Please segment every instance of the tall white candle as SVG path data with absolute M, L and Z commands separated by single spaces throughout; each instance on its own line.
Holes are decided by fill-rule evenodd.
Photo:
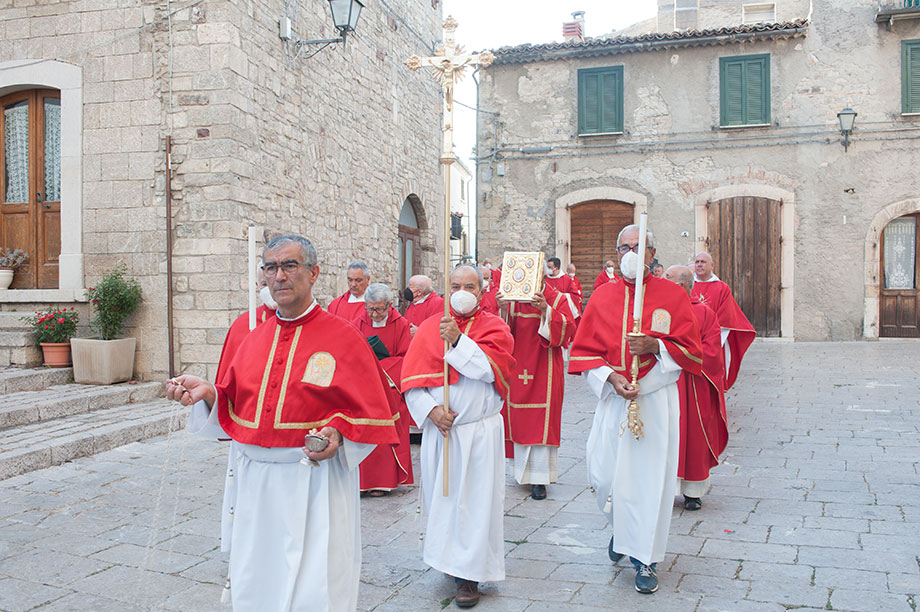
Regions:
M 639 226 L 638 249 L 637 253 L 639 260 L 635 285 L 635 291 L 633 315 L 634 327 L 638 322 L 638 326 L 641 332 L 641 321 L 643 301 L 645 266 L 646 237 L 647 227 L 647 213 L 644 212 L 640 214 Z
M 251 332 L 256 326 L 256 288 L 257 282 L 256 259 L 256 234 L 254 226 L 248 226 L 248 267 L 249 289 L 249 328 Z

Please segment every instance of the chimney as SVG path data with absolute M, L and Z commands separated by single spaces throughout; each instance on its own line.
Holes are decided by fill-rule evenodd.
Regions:
M 574 21 L 565 23 L 563 25 L 563 35 L 565 43 L 569 43 L 584 42 L 584 11 L 577 11 L 572 13 Z

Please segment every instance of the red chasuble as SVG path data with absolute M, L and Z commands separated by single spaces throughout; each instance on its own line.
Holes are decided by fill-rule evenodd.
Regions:
M 706 305 L 692 298 L 694 313 L 701 332 L 703 359 L 702 375 L 695 375 L 682 371 L 678 384 L 680 399 L 680 446 L 678 470 L 678 477 L 687 481 L 702 482 L 708 478 L 710 469 L 718 464 L 719 458 L 727 443 L 728 437 L 723 389 L 724 367 L 720 328 L 717 315 Z
M 575 277 L 571 277 L 574 289 L 574 293 L 577 293 L 578 299 L 576 305 L 580 313 L 583 308 L 583 289 L 579 280 Z
M 407 407 L 398 387 L 401 379 L 402 364 L 411 340 L 408 322 L 391 305 L 385 327 L 375 327 L 366 311 L 363 315 L 351 322 L 366 339 L 377 335 L 391 356 L 378 360 L 388 379 L 385 389 L 390 401 L 390 406 L 400 443 L 393 445 L 379 445 L 360 465 L 360 487 L 362 491 L 373 490 L 393 490 L 401 484 L 412 484 L 413 480 L 409 434 L 410 416 Z M 389 381 L 393 382 L 396 386 L 390 385 Z
M 365 312 L 365 302 L 349 302 L 350 291 L 346 291 L 344 294 L 336 298 L 332 301 L 327 309 L 329 313 L 340 317 L 350 322 L 359 317 Z
M 718 316 L 720 327 L 728 329 L 729 333 L 726 342 L 730 349 L 731 357 L 726 373 L 724 390 L 730 389 L 736 380 L 739 372 L 742 359 L 746 351 L 752 343 L 756 335 L 755 330 L 740 308 L 733 296 L 730 287 L 721 280 L 707 282 L 695 282 L 691 293 L 700 301 L 708 305 Z
M 580 314 L 581 308 L 581 294 L 579 289 L 577 288 L 573 279 L 566 274 L 563 274 L 557 277 L 544 276 L 545 285 L 554 288 L 557 292 L 569 294 L 575 307 Z
M 610 282 L 611 283 L 616 282 L 620 279 L 615 274 L 612 278 L 607 275 L 606 270 L 602 270 L 595 280 L 593 287 L 596 290 L 600 286 L 606 283 Z
M 222 350 L 215 380 L 220 382 L 227 370 L 242 341 L 249 333 L 249 313 L 247 312 L 240 316 L 232 323 L 225 340 Z M 256 326 L 260 325 L 270 318 L 275 318 L 275 311 L 268 308 L 264 305 L 259 305 L 256 310 Z
M 284 321 L 275 317 L 258 326 L 243 339 L 223 379 L 217 382 L 219 422 L 226 432 L 238 442 L 266 447 L 301 447 L 308 431 L 313 428 L 334 427 L 346 438 L 356 442 L 374 444 L 395 444 L 398 440 L 384 387 L 384 376 L 367 341 L 348 323 L 323 311 L 318 306 L 295 321 Z M 381 381 L 378 385 L 365 384 L 370 377 Z
M 563 359 L 563 346 L 570 343 L 575 333 L 574 319 L 565 296 L 549 287 L 544 287 L 544 294 L 551 308 L 549 327 L 549 340 L 538 334 L 543 314 L 538 308 L 527 302 L 509 302 L 509 326 L 514 337 L 514 356 L 516 364 L 511 380 L 510 403 L 503 408 L 506 441 L 524 445 L 538 445 L 559 446 L 560 440 L 565 371 Z M 513 457 L 513 445 L 506 443 L 506 456 Z
M 418 326 L 426 319 L 436 315 L 440 319 L 444 314 L 444 299 L 436 293 L 432 292 L 428 296 L 423 303 L 412 302 L 407 308 L 404 316 L 407 321 L 413 325 Z
M 631 380 L 632 356 L 629 352 L 625 334 L 632 331 L 632 317 L 635 287 L 632 281 L 604 283 L 595 290 L 581 319 L 571 350 L 568 373 L 576 374 L 602 366 L 607 366 Z M 699 331 L 686 291 L 674 283 L 646 274 L 644 284 L 645 295 L 641 328 L 642 333 L 662 340 L 670 356 L 686 371 L 696 374 L 701 372 L 702 356 Z M 650 354 L 640 355 L 639 370 L 640 379 L 656 364 L 657 358 Z
M 498 316 L 500 316 L 500 309 L 497 301 L 498 285 L 490 283 L 489 289 L 482 293 L 482 298 L 480 304 L 480 308 L 485 312 Z
M 515 362 L 513 355 L 514 342 L 507 324 L 500 318 L 478 309 L 468 318 L 451 313 L 462 333 L 472 339 L 487 356 L 494 374 L 494 387 L 501 397 L 507 402 L 511 377 Z M 440 336 L 440 319 L 433 317 L 423 322 L 416 332 L 403 364 L 401 389 L 404 392 L 412 388 L 438 387 L 443 385 L 444 359 L 444 342 Z M 459 380 L 459 372 L 450 366 L 448 376 L 449 384 L 456 384 Z

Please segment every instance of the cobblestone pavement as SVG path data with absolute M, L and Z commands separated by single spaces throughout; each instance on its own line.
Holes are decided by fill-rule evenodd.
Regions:
M 580 379 L 568 378 L 559 484 L 550 486 L 547 500 L 535 501 L 510 479 L 506 494 L 505 532 L 508 576 L 504 582 L 485 584 L 479 610 L 517 612 L 621 610 L 779 612 L 789 609 L 865 611 L 916 611 L 920 600 L 920 377 L 920 341 L 806 343 L 756 342 L 746 358 L 740 379 L 728 399 L 731 441 L 700 512 L 688 512 L 675 505 L 667 556 L 659 569 L 661 589 L 647 597 L 634 592 L 634 571 L 623 562 L 613 567 L 605 551 L 610 532 L 585 485 L 584 444 L 595 403 Z M 227 564 L 218 549 L 219 517 L 226 448 L 180 432 L 0 482 L 0 609 L 56 611 L 229 610 L 218 603 Z M 454 582 L 421 563 L 415 519 L 416 488 L 405 488 L 384 498 L 362 499 L 364 557 L 359 609 L 383 612 L 453 608 Z

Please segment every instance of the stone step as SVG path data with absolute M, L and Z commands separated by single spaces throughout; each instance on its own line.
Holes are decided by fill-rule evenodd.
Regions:
M 189 410 L 177 402 L 162 398 L 157 400 L 123 405 L 85 413 L 74 414 L 47 422 L 33 423 L 0 431 L 0 480 L 27 472 L 60 464 L 79 457 L 87 456 L 137 441 L 172 432 L 184 427 Z
M 104 386 L 75 384 L 53 385 L 40 390 L 13 392 L 0 396 L 0 431 L 8 428 L 51 421 L 62 417 L 104 409 L 126 404 L 150 401 L 163 395 L 163 383 L 157 382 L 127 383 Z
M 34 333 L 26 329 L 10 329 L 0 329 L 0 366 L 20 366 L 31 367 L 43 364 L 42 349 L 36 344 Z
M 2 311 L 0 314 L 0 329 L 8 330 L 11 329 L 28 329 L 30 323 L 20 320 L 24 316 L 31 316 L 35 313 L 31 311 L 24 312 L 16 311 Z
M 0 395 L 10 393 L 25 391 L 34 391 L 46 388 L 53 385 L 61 385 L 71 382 L 73 375 L 72 368 L 0 368 Z

